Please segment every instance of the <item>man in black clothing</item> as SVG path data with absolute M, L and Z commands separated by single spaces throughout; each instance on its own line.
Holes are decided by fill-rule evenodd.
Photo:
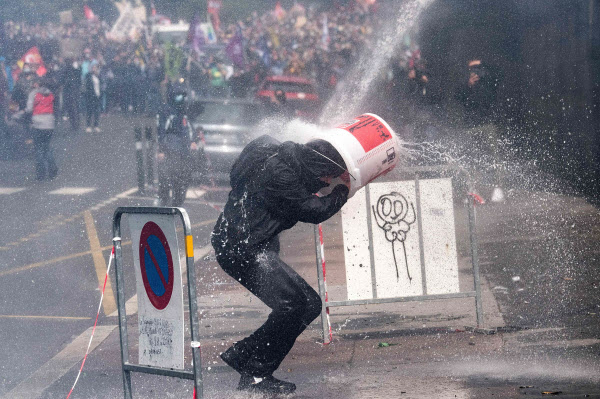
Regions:
M 215 226 L 212 238 L 217 260 L 224 271 L 240 283 L 272 309 L 267 321 L 250 336 L 236 343 L 220 356 L 224 361 L 242 375 L 237 389 L 270 393 L 292 393 L 295 389 L 295 384 L 276 379 L 272 375 L 291 349 L 296 339 L 321 312 L 322 302 L 317 292 L 292 269 L 279 258 L 279 233 L 294 226 L 297 222 L 320 223 L 328 219 L 340 210 L 347 200 L 350 182 L 335 187 L 330 195 L 319 197 L 314 194 L 328 186 L 336 176 L 348 176 L 343 159 L 331 144 L 322 140 L 311 141 L 305 145 L 288 142 L 281 143 L 268 136 L 261 136 L 246 146 L 233 166 L 230 175 L 231 189 L 226 205 Z
M 157 130 L 158 150 L 157 159 L 158 163 L 159 183 L 158 197 L 160 206 L 172 206 L 177 207 L 183 204 L 191 177 L 192 169 L 192 159 L 191 150 L 197 150 L 197 146 L 191 125 L 187 119 L 185 101 L 187 91 L 177 83 L 169 89 L 168 102 L 161 110 L 157 116 Z
M 504 202 L 504 196 L 502 188 L 505 173 L 501 153 L 501 134 L 496 115 L 498 106 L 497 95 L 499 80 L 495 71 L 478 59 L 468 61 L 468 68 L 469 76 L 459 98 L 463 104 L 465 125 L 465 149 L 471 158 L 477 161 L 473 168 L 474 179 L 478 185 L 489 179 L 494 186 L 491 202 Z M 485 179 L 481 169 L 481 163 L 486 163 L 490 165 L 488 169 L 492 176 Z
M 63 98 L 63 116 L 68 116 L 70 123 L 71 129 L 75 131 L 79 129 L 80 119 L 79 105 L 80 103 L 81 79 L 81 69 L 77 62 L 70 59 L 65 60 L 65 67 L 62 74 Z

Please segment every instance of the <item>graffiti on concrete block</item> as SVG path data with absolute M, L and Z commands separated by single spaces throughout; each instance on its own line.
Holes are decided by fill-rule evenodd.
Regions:
M 416 215 L 413 203 L 408 201 L 403 195 L 397 192 L 389 192 L 391 193 L 380 196 L 376 206 L 372 206 L 372 210 L 376 221 L 379 228 L 384 231 L 386 240 L 392 244 L 392 249 L 394 261 L 396 269 L 397 279 L 400 277 L 398 261 L 399 255 L 403 255 L 404 265 L 410 282 L 412 282 L 408 265 L 408 261 L 406 253 L 405 242 L 411 226 L 416 220 Z

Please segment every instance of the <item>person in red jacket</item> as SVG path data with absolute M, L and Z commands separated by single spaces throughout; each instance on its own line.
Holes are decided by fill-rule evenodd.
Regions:
M 44 80 L 36 80 L 33 84 L 33 88 L 28 97 L 26 112 L 32 115 L 31 120 L 31 130 L 34 143 L 36 162 L 36 180 L 47 180 L 55 178 L 58 171 L 53 154 L 50 147 L 50 143 L 54 130 L 55 121 L 54 116 L 54 95 L 49 88 L 50 85 Z

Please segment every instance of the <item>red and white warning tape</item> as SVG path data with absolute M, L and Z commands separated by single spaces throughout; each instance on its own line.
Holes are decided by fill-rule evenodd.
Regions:
M 329 332 L 329 341 L 324 343 L 325 346 L 331 343 L 333 339 L 332 336 L 332 329 L 330 320 L 329 309 L 327 305 L 328 301 L 328 294 L 326 280 L 326 265 L 324 249 L 324 245 L 322 225 L 320 223 L 318 226 L 319 233 L 320 249 L 321 260 L 323 275 L 323 281 L 325 292 L 326 313 L 327 317 L 327 321 Z
M 73 385 L 66 398 L 67 399 L 71 396 L 80 377 L 89 352 L 94 335 L 98 320 L 103 300 L 110 269 L 115 255 L 115 251 L 113 246 L 110 256 L 104 283 L 95 321 L 85 354 L 77 376 Z M 193 398 L 197 399 L 195 387 L 193 393 Z
M 100 312 L 108 278 L 111 265 L 114 258 L 114 247 L 113 247 L 110 255 L 104 283 L 95 321 L 90 338 L 86 351 L 86 352 L 79 370 L 78 374 L 74 383 L 66 398 L 67 399 L 70 397 L 79 379 L 81 374 L 89 352 L 94 335 L 98 320 Z
M 474 205 L 482 205 L 486 203 L 484 199 L 478 194 L 474 192 L 472 193 L 468 193 L 467 196 L 469 196 L 473 198 L 473 201 Z

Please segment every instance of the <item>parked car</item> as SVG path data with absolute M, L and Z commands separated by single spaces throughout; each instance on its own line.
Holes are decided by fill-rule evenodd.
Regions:
M 285 93 L 286 105 L 293 111 L 294 116 L 313 121 L 317 119 L 319 114 L 321 104 L 315 85 L 311 80 L 305 78 L 293 76 L 276 76 L 268 76 L 260 85 L 256 95 L 257 99 L 266 103 L 275 102 L 276 98 L 275 93 L 280 90 Z
M 195 170 L 200 182 L 204 184 L 222 183 L 228 181 L 231 167 L 245 146 L 253 137 L 258 135 L 256 128 L 265 115 L 265 106 L 260 102 L 250 99 L 229 99 L 211 98 L 211 99 L 195 99 L 190 106 L 190 112 L 192 116 L 192 126 L 199 136 L 204 147 L 199 153 L 199 158 Z

